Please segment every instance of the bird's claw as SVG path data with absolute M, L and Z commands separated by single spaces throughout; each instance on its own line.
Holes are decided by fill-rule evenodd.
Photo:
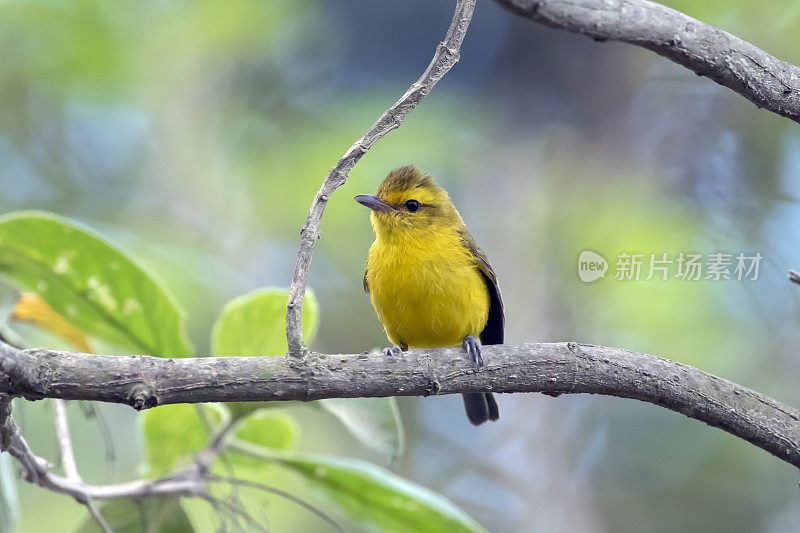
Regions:
M 463 340 L 462 347 L 470 358 L 470 360 L 474 362 L 477 370 L 484 365 L 480 344 L 474 336 L 466 336 Z
M 396 345 L 393 345 L 395 346 L 383 348 L 382 352 L 384 356 L 399 356 L 402 354 L 402 350 L 400 346 Z

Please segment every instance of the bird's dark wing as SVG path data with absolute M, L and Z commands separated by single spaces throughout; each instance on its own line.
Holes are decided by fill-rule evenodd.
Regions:
M 504 314 L 502 300 L 496 276 L 486 256 L 466 229 L 462 228 L 459 232 L 465 245 L 475 259 L 477 268 L 483 278 L 490 296 L 490 307 L 487 322 L 479 336 L 481 343 L 485 345 L 500 344 L 504 343 Z
M 367 268 L 365 268 L 363 280 L 363 286 L 365 293 L 369 294 L 369 287 L 367 277 Z
M 485 345 L 502 344 L 504 340 L 504 316 L 502 300 L 497 282 L 496 276 L 486 256 L 476 243 L 465 227 L 461 227 L 460 233 L 464 246 L 468 249 L 475 260 L 476 267 L 482 276 L 490 297 L 490 306 L 487 321 L 479 336 L 481 343 Z M 472 424 L 477 426 L 489 420 L 495 421 L 499 419 L 499 408 L 492 393 L 467 393 L 463 395 L 465 408 L 469 419 Z

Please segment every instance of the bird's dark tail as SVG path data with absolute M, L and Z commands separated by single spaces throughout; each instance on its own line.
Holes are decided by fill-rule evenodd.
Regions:
M 465 393 L 463 396 L 466 413 L 470 421 L 473 425 L 477 426 L 489 420 L 495 421 L 499 419 L 499 410 L 496 401 L 491 393 Z

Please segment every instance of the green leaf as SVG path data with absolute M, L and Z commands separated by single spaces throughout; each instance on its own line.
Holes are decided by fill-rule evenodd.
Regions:
M 346 458 L 317 456 L 300 459 L 283 459 L 278 462 L 302 474 L 312 487 L 341 505 L 351 517 L 376 525 L 383 531 L 414 532 L 470 532 L 485 531 L 482 527 L 444 497 L 398 476 L 387 470 L 367 462 Z
M 213 328 L 211 342 L 213 356 L 281 356 L 288 351 L 285 329 L 286 306 L 289 295 L 289 290 L 277 288 L 262 288 L 236 298 L 225 305 Z M 310 287 L 305 294 L 302 312 L 303 333 L 305 344 L 311 344 L 317 329 L 318 305 Z M 252 411 L 263 408 L 269 402 L 232 402 L 227 404 L 233 416 L 238 419 L 246 416 Z
M 266 288 L 257 290 L 234 299 L 225 305 L 212 331 L 212 355 L 217 356 L 279 356 L 285 354 L 288 348 L 285 332 L 286 305 L 289 297 L 289 290 L 277 288 Z M 305 296 L 302 312 L 303 332 L 305 343 L 310 345 L 316 333 L 318 317 L 318 306 L 312 291 L 308 289 Z
M 287 449 L 293 446 L 296 440 L 297 432 L 297 425 L 293 418 L 286 412 L 276 409 L 259 409 L 240 422 L 240 426 L 236 433 L 236 438 L 270 448 L 277 449 Z
M 7 532 L 12 532 L 16 531 L 19 520 L 19 502 L 16 481 L 16 477 L 14 471 L 14 460 L 9 453 L 0 454 L 0 531 Z
M 349 458 L 269 450 L 243 443 L 237 443 L 238 450 L 250 455 L 260 456 L 269 461 L 286 467 L 302 476 L 311 489 L 342 508 L 352 519 L 375 526 L 381 531 L 412 532 L 485 532 L 484 528 L 444 497 L 426 488 L 411 482 L 383 468 L 364 461 Z
M 379 453 L 386 464 L 391 464 L 397 459 L 404 449 L 404 431 L 395 398 L 347 398 L 325 399 L 314 403 L 339 419 L 353 436 L 369 448 Z
M 238 355 L 258 355 L 275 356 L 282 355 L 288 350 L 285 335 L 285 318 L 288 290 L 275 288 L 257 290 L 239 297 L 226 304 L 212 331 L 212 352 L 215 356 Z M 360 441 L 378 452 L 387 462 L 391 462 L 401 453 L 403 446 L 403 432 L 394 399 L 385 398 L 369 399 L 323 400 L 318 405 L 340 419 L 348 430 Z M 318 305 L 310 288 L 305 295 L 302 314 L 304 339 L 308 345 L 312 342 L 317 327 Z M 229 403 L 228 405 L 235 417 L 243 417 L 253 410 L 263 407 L 264 403 Z
M 267 409 L 261 408 L 249 414 L 238 422 L 239 427 L 235 432 L 236 439 L 271 449 L 280 450 L 286 450 L 292 448 L 297 441 L 299 427 L 291 415 L 279 409 Z M 260 469 L 264 464 L 263 460 L 239 454 L 231 454 L 230 458 L 232 463 L 239 469 Z
M 136 500 L 129 498 L 123 498 L 112 500 L 99 507 L 99 512 L 115 533 L 192 533 L 194 530 L 187 516 L 181 507 L 179 498 L 175 496 L 159 496 Z M 92 515 L 87 515 L 82 524 L 76 529 L 74 533 L 103 533 L 103 529 Z
M 47 213 L 30 211 L 14 213 L 0 217 L 0 272 L 6 280 L 22 289 L 35 292 L 58 313 L 84 332 L 131 352 L 160 356 L 187 357 L 191 351 L 185 332 L 182 313 L 171 295 L 150 275 L 117 248 L 74 221 Z
M 177 404 L 154 407 L 143 414 L 143 425 L 145 441 L 145 456 L 149 469 L 150 476 L 158 476 L 171 472 L 180 465 L 182 459 L 188 461 L 194 453 L 206 446 L 209 436 L 205 425 L 199 414 L 195 405 L 189 404 Z M 206 408 L 207 412 L 214 412 L 209 407 L 214 404 L 205 404 L 199 408 Z M 217 409 L 225 407 L 220 405 L 214 405 Z

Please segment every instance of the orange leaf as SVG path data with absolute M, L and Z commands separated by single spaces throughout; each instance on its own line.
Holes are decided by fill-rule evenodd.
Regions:
M 55 336 L 68 342 L 84 353 L 92 353 L 86 334 L 81 330 L 71 324 L 61 315 L 57 313 L 42 299 L 36 293 L 23 293 L 15 305 L 10 316 L 11 320 L 31 324 Z

